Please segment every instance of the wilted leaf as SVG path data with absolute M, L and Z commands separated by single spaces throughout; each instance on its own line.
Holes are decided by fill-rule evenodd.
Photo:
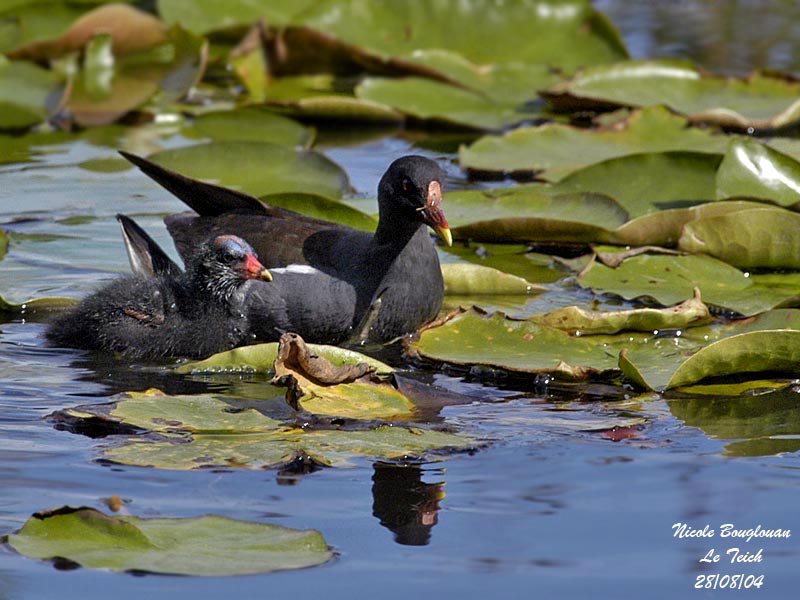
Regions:
M 335 365 L 322 356 L 316 354 L 297 334 L 287 333 L 281 336 L 274 368 L 276 374 L 272 383 L 287 387 L 286 399 L 293 408 L 317 414 L 357 419 L 408 418 L 414 410 L 414 404 L 409 400 L 389 382 L 381 379 L 375 372 L 375 368 L 364 362 L 355 364 Z
M 545 290 L 546 288 L 532 283 L 521 277 L 514 275 L 486 266 L 469 263 L 443 263 L 441 267 L 445 285 L 445 294 L 450 295 L 459 295 L 463 296 L 478 295 L 510 295 L 514 294 L 529 295 Z
M 652 107 L 633 112 L 627 120 L 613 125 L 589 130 L 561 124 L 550 124 L 515 129 L 500 136 L 485 136 L 468 146 L 462 146 L 459 151 L 460 165 L 465 168 L 478 171 L 520 172 L 539 172 L 542 179 L 558 181 L 570 173 L 591 164 L 617 157 L 633 154 L 674 151 L 688 151 L 723 154 L 727 148 L 728 137 L 711 131 L 688 127 L 685 118 L 672 114 L 663 107 Z
M 774 129 L 788 126 L 800 120 L 800 82 L 767 74 L 756 73 L 745 79 L 704 76 L 687 61 L 655 60 L 620 61 L 622 62 L 590 68 L 577 74 L 572 80 L 557 85 L 546 92 L 544 96 L 560 110 L 596 108 L 606 108 L 610 105 L 642 107 L 662 104 L 689 117 L 693 123 L 706 123 L 741 129 Z
M 719 168 L 717 175 L 717 198 L 738 197 L 749 197 L 766 199 L 787 207 L 797 206 L 800 201 L 800 162 L 755 140 L 747 138 L 734 138 Z
M 800 269 L 800 214 L 777 207 L 763 207 L 696 219 L 684 225 L 677 247 L 685 252 L 704 253 L 741 268 Z
M 74 508 L 66 507 L 34 514 L 18 532 L 6 536 L 6 543 L 23 555 L 41 560 L 66 559 L 87 568 L 185 575 L 218 576 L 251 574 L 310 567 L 328 562 L 333 555 L 321 534 L 313 530 L 298 530 L 266 523 L 248 522 L 215 515 L 181 519 L 110 516 L 88 507 Z
M 680 329 L 705 324 L 713 319 L 697 291 L 694 297 L 680 304 L 665 309 L 645 308 L 615 311 L 589 311 L 576 306 L 560 308 L 545 314 L 531 317 L 534 322 L 566 331 L 572 334 L 611 334 L 623 331 L 638 331 L 651 332 L 666 329 Z
M 792 274 L 770 276 L 746 274 L 732 266 L 707 256 L 638 255 L 626 260 L 617 268 L 610 268 L 595 262 L 578 277 L 577 281 L 583 287 L 590 288 L 596 293 L 612 293 L 626 299 L 652 298 L 662 305 L 667 306 L 680 302 L 692 296 L 694 288 L 699 288 L 705 303 L 731 310 L 744 315 L 753 315 L 780 306 L 786 306 L 799 300 L 800 278 Z
M 307 192 L 339 198 L 348 186 L 347 177 L 339 166 L 315 151 L 301 150 L 273 143 L 250 141 L 228 141 L 224 142 L 214 142 L 160 152 L 150 156 L 150 160 L 188 176 L 235 188 L 255 196 L 282 192 Z

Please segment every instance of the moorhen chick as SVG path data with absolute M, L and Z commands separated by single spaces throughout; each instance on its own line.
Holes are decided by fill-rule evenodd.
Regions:
M 219 235 L 201 244 L 183 273 L 173 263 L 172 268 L 161 263 L 151 264 L 151 274 L 136 274 L 118 279 L 84 299 L 73 309 L 50 322 L 45 335 L 58 345 L 94 350 L 117 352 L 127 357 L 139 359 L 154 359 L 177 356 L 186 357 L 202 357 L 253 341 L 245 305 L 248 287 L 266 285 L 271 276 L 259 261 L 251 247 L 241 238 L 231 235 Z
M 246 317 L 253 342 L 278 341 L 283 333 L 294 332 L 312 343 L 332 343 L 341 342 L 352 335 L 351 328 L 356 300 L 354 288 L 347 283 L 305 265 L 296 265 L 286 268 L 272 269 L 270 283 L 249 282 L 244 291 L 243 311 Z M 146 278 L 179 276 L 181 270 L 153 239 L 132 219 L 124 215 L 116 215 L 122 227 L 123 238 L 133 272 Z M 314 298 L 314 310 L 309 310 L 305 303 Z
M 413 331 L 436 316 L 442 305 L 444 287 L 437 253 L 425 226 L 430 226 L 448 245 L 452 243 L 450 231 L 441 208 L 443 171 L 434 161 L 420 156 L 405 156 L 394 161 L 380 180 L 378 188 L 379 222 L 374 234 L 306 216 L 287 209 L 270 206 L 247 194 L 187 177 L 131 153 L 121 152 L 123 156 L 194 210 L 169 216 L 165 222 L 182 258 L 188 262 L 200 241 L 221 232 L 235 232 L 250 242 L 269 268 L 306 265 L 352 287 L 355 292 L 348 331 L 354 330 L 370 316 L 369 341 L 384 342 Z M 328 302 L 324 290 L 309 289 L 296 293 L 293 302 L 300 302 L 303 309 L 313 314 Z M 324 335 L 302 336 L 327 343 L 336 343 L 348 337 L 348 332 L 340 331 L 326 339 Z M 322 325 L 322 320 L 311 317 L 312 321 Z M 377 315 L 369 316 L 377 305 Z M 314 280 L 302 280 L 310 285 Z

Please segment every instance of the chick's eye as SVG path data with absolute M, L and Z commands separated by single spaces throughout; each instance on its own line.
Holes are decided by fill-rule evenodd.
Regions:
M 408 192 L 411 188 L 411 182 L 408 178 L 404 178 L 401 183 L 401 186 L 403 191 Z

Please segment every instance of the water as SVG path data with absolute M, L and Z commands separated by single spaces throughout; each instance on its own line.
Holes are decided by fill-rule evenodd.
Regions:
M 105 441 L 55 429 L 44 417 L 59 409 L 106 400 L 114 393 L 156 386 L 171 393 L 223 392 L 238 381 L 176 377 L 44 346 L 36 316 L 0 323 L 0 534 L 18 529 L 34 511 L 63 505 L 103 507 L 103 499 L 118 493 L 131 513 L 146 517 L 186 517 L 211 513 L 321 531 L 338 556 L 330 565 L 302 571 L 233 578 L 139 577 L 81 569 L 66 571 L 0 549 L 0 598 L 186 597 L 403 598 L 431 595 L 441 598 L 470 598 L 489 594 L 499 598 L 689 598 L 698 576 L 713 573 L 764 574 L 764 585 L 752 597 L 787 598 L 796 587 L 800 521 L 795 507 L 800 484 L 796 412 L 795 390 L 764 399 L 760 417 L 781 414 L 784 453 L 768 448 L 765 456 L 730 457 L 730 441 L 717 439 L 676 417 L 684 405 L 653 397 L 622 399 L 605 385 L 581 386 L 498 378 L 487 384 L 461 374 L 422 370 L 410 375 L 473 399 L 471 403 L 441 409 L 441 418 L 491 443 L 479 451 L 421 465 L 380 465 L 364 459 L 347 469 L 326 469 L 304 475 L 264 470 L 166 471 L 105 465 L 96 460 Z M 108 157 L 120 140 L 85 140 L 48 148 L 34 163 L 0 165 L 0 222 L 12 237 L 8 255 L 0 263 L 0 288 L 7 299 L 18 302 L 40 295 L 80 295 L 128 268 L 114 214 L 132 214 L 166 248 L 172 249 L 160 218 L 183 207 L 134 170 L 103 174 L 78 167 L 83 160 Z M 792 35 L 763 54 L 755 53 L 750 42 L 763 22 L 733 36 L 733 51 L 718 22 L 731 13 L 733 22 L 753 24 L 758 2 L 691 2 L 634 4 L 609 0 L 598 3 L 621 25 L 634 55 L 695 56 L 705 64 L 725 49 L 725 67 L 736 72 L 757 64 L 793 69 Z M 424 140 L 416 147 L 401 136 L 322 148 L 349 173 L 359 209 L 375 210 L 370 197 L 386 164 L 401 153 L 421 151 L 448 164 L 451 188 L 467 184 L 455 166 L 454 143 Z M 740 541 L 672 537 L 675 522 L 716 529 L 721 525 L 791 529 L 792 539 Z M 725 551 L 733 547 L 764 554 L 761 563 L 731 565 Z M 635 417 L 640 423 L 613 433 L 595 431 L 597 423 L 623 422 Z M 746 400 L 729 400 L 707 418 L 720 421 Z M 699 562 L 712 548 L 722 557 L 717 565 Z M 795 5 L 785 2 L 783 14 L 791 16 Z M 248 388 L 256 395 L 260 384 L 250 381 Z M 171 136 L 165 145 L 178 145 L 182 140 Z

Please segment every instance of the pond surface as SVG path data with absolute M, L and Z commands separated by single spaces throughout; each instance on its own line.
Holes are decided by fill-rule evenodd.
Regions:
M 315 569 L 235 578 L 205 578 L 121 575 L 85 569 L 63 570 L 0 549 L 0 598 L 38 598 L 238 597 L 408 598 L 425 594 L 446 598 L 470 598 L 488 594 L 504 598 L 690 598 L 699 576 L 715 574 L 764 576 L 755 598 L 788 598 L 796 592 L 800 542 L 798 434 L 800 390 L 792 387 L 758 400 L 739 398 L 697 405 L 704 400 L 667 400 L 656 396 L 620 398 L 616 387 L 571 385 L 542 378 L 478 380 L 477 375 L 412 368 L 407 376 L 471 398 L 472 402 L 440 409 L 443 421 L 488 441 L 486 448 L 426 464 L 392 465 L 358 459 L 351 468 L 324 469 L 308 474 L 262 470 L 169 471 L 104 464 L 97 459 L 104 440 L 56 429 L 46 417 L 57 410 L 106 400 L 115 393 L 157 387 L 169 393 L 226 392 L 247 377 L 181 377 L 139 366 L 44 346 L 42 324 L 34 317 L 0 323 L 0 534 L 18 529 L 33 512 L 62 505 L 104 507 L 102 499 L 119 494 L 135 515 L 181 517 L 216 513 L 235 518 L 319 530 L 338 555 L 331 563 Z M 38 162 L 0 165 L 0 222 L 12 241 L 0 268 L 2 296 L 13 302 L 49 295 L 80 296 L 129 267 L 114 215 L 131 214 L 166 248 L 174 252 L 160 218 L 184 207 L 133 169 L 103 174 L 80 166 L 89 159 L 110 157 L 128 133 L 120 128 L 118 139 L 80 141 L 34 149 Z M 355 190 L 351 204 L 367 210 L 383 169 L 395 157 L 413 151 L 436 158 L 448 168 L 450 189 L 468 184 L 454 163 L 457 141 L 434 139 L 422 133 L 323 145 L 320 149 L 345 169 Z M 631 3 L 607 1 L 598 5 L 613 15 L 635 55 L 691 55 L 691 42 L 677 50 L 654 33 L 649 22 L 672 27 L 663 39 L 684 39 L 680 19 L 664 20 L 655 2 L 625 18 L 615 16 Z M 741 451 L 715 425 L 744 426 L 772 418 L 785 445 Z M 764 56 L 745 54 L 749 44 L 739 39 L 737 59 L 725 63 L 733 71 L 745 70 L 746 63 L 793 68 L 784 49 Z M 790 529 L 790 539 L 723 539 L 718 528 L 727 522 L 739 529 Z M 187 143 L 165 125 L 143 130 L 165 148 Z M 673 537 L 675 523 L 716 530 L 715 537 Z M 731 564 L 730 548 L 761 555 L 761 561 Z M 246 387 L 256 398 L 263 381 L 254 378 Z M 721 556 L 719 563 L 699 562 L 712 550 Z M 381 357 L 403 367 L 398 351 Z M 697 12 L 699 3 L 680 2 L 678 8 Z M 756 3 L 741 3 L 746 16 Z

